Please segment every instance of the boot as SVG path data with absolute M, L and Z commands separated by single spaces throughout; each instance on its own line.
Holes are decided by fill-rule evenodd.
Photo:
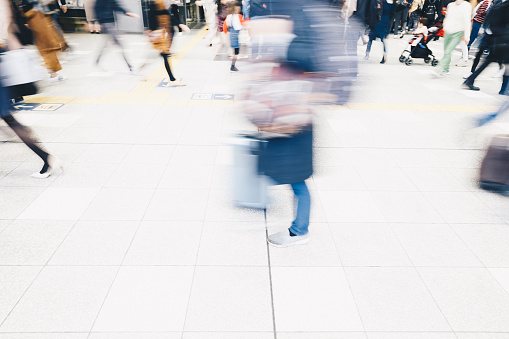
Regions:
M 509 76 L 504 74 L 502 84 L 499 94 L 504 95 L 509 95 L 508 85 L 509 81 Z

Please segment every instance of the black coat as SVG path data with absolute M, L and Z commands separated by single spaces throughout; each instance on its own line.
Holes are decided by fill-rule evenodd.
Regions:
M 489 27 L 493 34 L 494 42 L 493 50 L 494 56 L 497 60 L 502 60 L 505 64 L 509 64 L 509 1 L 505 1 L 505 2 L 495 5 L 490 12 L 489 23 Z
M 309 127 L 308 129 L 288 138 L 278 138 L 270 139 L 261 152 L 259 159 L 259 171 L 272 178 L 278 184 L 289 184 L 301 182 L 305 180 L 311 176 L 313 172 L 313 150 L 312 146 L 313 142 L 313 136 L 312 127 Z
M 127 12 L 119 3 L 117 0 L 96 0 L 94 7 L 94 12 L 97 19 L 100 23 L 106 23 L 115 21 L 114 12 L 120 12 L 126 14 Z

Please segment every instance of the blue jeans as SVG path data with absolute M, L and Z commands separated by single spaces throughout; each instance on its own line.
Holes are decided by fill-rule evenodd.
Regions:
M 311 201 L 309 192 L 305 182 L 303 180 L 302 182 L 291 184 L 293 190 L 297 201 L 297 206 L 296 217 L 291 226 L 290 230 L 293 234 L 300 235 L 304 235 L 308 233 L 309 220 L 310 216 L 310 207 Z
M 471 46 L 477 37 L 479 31 L 482 25 L 482 24 L 474 22 L 473 21 L 471 33 L 468 45 L 467 46 L 469 50 Z

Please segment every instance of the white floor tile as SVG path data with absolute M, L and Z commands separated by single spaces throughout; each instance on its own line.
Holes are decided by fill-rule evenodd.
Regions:
M 36 187 L 0 187 L 0 204 L 2 207 L 0 210 L 0 219 L 14 219 L 19 216 L 19 214 L 25 210 L 27 206 L 31 204 L 33 200 L 43 192 L 44 188 Z
M 120 164 L 105 185 L 105 187 L 126 188 L 155 188 L 157 187 L 165 169 L 165 165 L 155 164 Z
M 0 309 L 0 323 L 2 323 L 12 309 L 16 304 L 23 294 L 28 288 L 42 268 L 38 266 L 29 266 L 25 267 L 19 266 L 0 266 L 0 304 L 3 306 Z
M 273 326 L 270 299 L 269 274 L 268 268 L 256 267 L 214 267 L 198 266 L 195 273 L 185 326 L 185 331 L 211 331 L 216 332 L 247 331 L 251 332 L 264 331 L 272 331 Z
M 196 146 L 180 145 L 176 146 L 172 155 L 169 162 L 170 165 L 177 164 L 201 165 L 206 164 L 214 164 L 215 162 L 217 150 L 217 146 Z
M 12 224 L 5 229 L 0 235 L 0 264 L 5 265 L 45 265 L 74 225 L 74 221 L 57 221 L 53 220 L 49 221 L 33 220 L 15 220 Z
M 197 265 L 210 266 L 268 266 L 265 224 L 263 223 L 233 222 L 205 222 L 202 233 L 198 255 Z
M 343 265 L 346 266 L 411 266 L 412 264 L 400 243 L 391 230 L 388 224 L 384 223 L 365 224 L 361 223 L 352 224 L 348 223 L 330 223 L 330 228 Z
M 488 269 L 498 282 L 505 290 L 508 294 L 509 292 L 509 268 L 488 268 Z
M 196 263 L 202 230 L 202 221 L 142 221 L 142 222 L 134 238 L 125 258 L 124 265 L 187 265 L 192 266 Z
M 344 268 L 366 331 L 451 331 L 450 327 L 424 284 L 414 268 L 394 267 L 367 267 L 363 268 Z
M 172 154 L 174 149 L 174 145 L 133 145 L 123 160 L 123 163 L 136 164 L 167 164 Z
M 19 217 L 21 219 L 33 219 L 56 220 L 78 220 L 99 192 L 99 188 L 71 188 L 49 187 L 30 204 Z
M 91 144 L 81 155 L 76 161 L 77 162 L 102 163 L 120 163 L 124 158 L 131 147 L 131 145 L 113 144 Z
M 353 191 L 366 191 L 366 186 L 357 171 L 355 167 L 325 166 L 315 167 L 315 171 L 313 175 L 313 180 L 318 190 L 330 190 Z
M 42 160 L 40 166 L 35 164 L 31 162 L 25 162 L 21 164 L 11 171 L 11 172 L 0 179 L 0 186 L 23 187 L 46 187 L 50 185 L 58 176 L 60 172 L 47 178 L 43 180 L 31 177 L 32 174 L 39 172 L 42 166 Z
M 90 330 L 113 279 L 117 268 L 111 267 L 46 267 L 40 274 L 0 328 L 0 332 L 85 332 Z
M 469 191 L 469 188 L 465 185 L 445 168 L 405 168 L 403 170 L 407 177 L 417 186 L 420 191 L 440 192 L 447 191 Z
M 372 192 L 373 198 L 387 221 L 392 222 L 434 223 L 439 223 L 444 222 L 444 220 L 437 211 L 426 199 L 420 192 Z
M 98 187 L 99 188 L 103 187 L 118 166 L 118 164 L 81 163 L 73 163 L 66 166 L 63 172 L 51 183 L 51 187 L 86 188 Z
M 302 267 L 274 267 L 272 272 L 276 329 L 283 332 L 292 331 L 298 332 L 311 331 L 363 331 L 364 329 L 357 311 L 349 286 L 342 268 Z
M 348 151 L 348 155 L 351 160 L 351 164 L 356 167 L 391 167 L 389 168 L 397 167 L 397 163 L 391 158 L 390 153 L 386 150 L 382 149 L 368 148 L 349 148 Z
M 8 227 L 12 221 L 13 220 L 0 220 L 0 235 L 4 230 L 4 229 Z
M 278 186 L 271 186 L 268 191 L 269 200 L 269 204 L 267 207 L 267 220 L 271 223 L 278 223 L 282 225 L 291 225 L 291 223 L 295 218 L 296 209 L 295 202 L 295 196 L 289 185 L 280 185 Z M 310 221 L 313 222 L 326 222 L 327 220 L 326 215 L 322 206 L 322 202 L 318 193 L 314 188 L 313 181 L 307 180 L 306 184 L 307 184 L 309 191 L 311 200 Z
M 491 209 L 480 200 L 476 196 L 473 192 L 436 192 L 432 193 L 424 193 L 429 202 L 433 205 L 441 216 L 449 223 L 501 223 L 502 221 Z
M 187 165 L 173 164 L 166 168 L 162 176 L 158 188 L 178 188 L 182 189 L 197 188 L 209 188 L 211 183 L 214 167 L 213 165 Z
M 277 338 L 282 339 L 367 339 L 365 332 L 277 332 Z
M 129 333 L 125 332 L 121 333 L 107 332 L 100 333 L 92 332 L 88 338 L 89 339 L 137 339 L 141 338 L 146 339 L 181 339 L 182 337 L 181 332 L 133 332 Z
M 485 268 L 418 268 L 419 273 L 454 331 L 467 332 L 509 332 L 509 295 Z
M 84 339 L 88 338 L 88 332 L 84 333 L 57 333 L 53 332 L 51 333 L 6 333 L 4 334 L 0 333 L 0 338 L 5 339 Z
M 309 227 L 309 232 L 311 239 L 310 243 L 303 246 L 297 246 L 282 248 L 269 247 L 272 267 L 285 266 L 295 266 L 299 267 L 306 266 L 341 266 L 341 261 L 333 238 L 331 232 L 327 223 L 311 223 Z M 284 230 L 280 226 L 276 227 L 269 227 L 269 235 Z
M 457 338 L 454 332 L 438 332 L 440 333 L 432 332 L 381 332 L 377 333 L 373 332 L 367 334 L 368 339 L 453 339 Z
M 130 188 L 103 188 L 100 191 L 82 216 L 82 220 L 141 220 L 143 217 L 154 193 L 154 189 Z
M 78 221 L 63 243 L 62 243 L 49 262 L 48 265 L 120 265 L 126 253 L 130 243 L 138 226 L 139 222 L 135 221 Z
M 144 220 L 174 220 L 200 221 L 204 220 L 209 192 L 207 189 L 157 189 L 150 203 L 144 216 Z
M 223 189 L 212 189 L 211 188 L 206 210 L 205 220 L 210 221 L 236 221 L 240 222 L 244 221 L 248 222 L 252 221 L 257 222 L 264 220 L 263 211 L 264 210 L 239 207 L 235 206 L 231 197 L 231 192 Z
M 463 267 L 483 267 L 482 263 L 449 226 L 445 224 L 405 224 L 393 224 L 392 228 L 397 237 L 415 266 Z
M 273 339 L 275 335 L 271 332 L 184 332 L 181 339 L 235 339 L 239 338 L 246 339 Z
M 415 185 L 410 181 L 402 170 L 398 168 L 372 167 L 357 167 L 356 169 L 368 190 L 375 191 L 395 191 L 399 192 L 404 191 L 416 191 L 417 189 Z
M 474 225 L 476 224 L 461 224 L 456 225 L 451 225 L 453 229 L 466 244 L 483 263 L 488 267 L 509 267 L 509 258 L 507 254 L 507 250 L 509 242 L 509 230 L 506 224 L 501 224 L 500 225 L 494 224 Z
M 179 331 L 183 330 L 190 289 L 193 276 L 194 267 L 138 267 L 122 267 L 119 272 L 97 319 L 93 328 L 93 332 L 140 332 Z
M 477 332 L 473 333 L 468 333 L 456 332 L 456 335 L 458 339 L 507 339 L 509 338 L 509 334 L 507 333 L 491 333 L 487 332 L 481 333 Z
M 322 191 L 318 194 L 328 222 L 385 222 L 386 220 L 373 199 L 369 192 L 353 192 L 331 191 Z

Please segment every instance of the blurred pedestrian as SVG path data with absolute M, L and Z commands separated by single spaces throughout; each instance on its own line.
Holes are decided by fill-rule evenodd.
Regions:
M 210 48 L 217 31 L 217 20 L 216 13 L 217 7 L 214 0 L 199 0 L 195 3 L 203 7 L 208 31 L 205 41 Z
M 370 28 L 369 36 L 369 40 L 366 51 L 365 60 L 368 60 L 372 45 L 373 41 L 375 41 L 378 37 L 381 41 L 383 46 L 383 55 L 382 59 L 380 63 L 384 64 L 387 60 L 387 48 L 385 40 L 389 32 L 389 27 L 390 21 L 393 16 L 395 10 L 395 6 L 393 0 L 371 0 L 370 12 L 371 11 L 369 24 Z
M 182 31 L 180 16 L 179 6 L 177 2 L 176 1 L 171 4 L 170 8 L 171 22 L 172 28 L 173 30 L 176 26 L 178 30 L 178 36 L 182 36 Z
M 423 5 L 422 12 L 422 16 L 428 19 L 428 27 L 430 27 L 434 25 L 436 21 L 437 17 L 439 13 L 440 1 L 438 0 L 425 0 Z
M 149 39 L 153 44 L 154 48 L 158 50 L 163 59 L 164 63 L 169 79 L 168 86 L 186 86 L 181 80 L 177 80 L 172 73 L 169 61 L 170 55 L 170 50 L 174 34 L 174 26 L 171 20 L 171 16 L 164 0 L 151 0 L 149 4 Z
M 9 92 L 9 88 L 4 86 L 3 82 L 0 80 L 0 117 L 34 153 L 42 159 L 44 163 L 42 168 L 39 172 L 32 174 L 33 177 L 40 178 L 47 178 L 58 170 L 62 168 L 62 162 L 56 157 L 48 153 L 38 146 L 38 142 L 33 136 L 31 129 L 19 123 L 10 112 L 12 108 L 10 98 L 14 95 Z M 7 0 L 0 0 L 0 52 L 13 51 L 22 47 L 15 35 L 16 28 L 14 25 L 13 20 L 11 3 Z M 0 79 L 5 79 L 6 74 L 2 74 L 2 67 L 0 67 Z
M 236 72 L 238 71 L 235 65 L 238 56 L 240 52 L 239 35 L 243 27 L 244 23 L 243 16 L 240 14 L 241 10 L 241 4 L 237 2 L 233 2 L 229 4 L 228 10 L 230 14 L 226 18 L 223 24 L 223 30 L 224 34 L 229 33 L 230 39 L 230 46 L 234 49 L 234 53 L 231 66 L 229 71 Z
M 139 18 L 139 15 L 127 11 L 119 4 L 117 0 L 96 0 L 94 7 L 94 11 L 96 18 L 101 25 L 103 32 L 107 34 L 107 35 L 96 59 L 95 63 L 98 68 L 100 68 L 99 63 L 105 49 L 108 44 L 110 39 L 112 40 L 113 44 L 117 45 L 120 49 L 124 59 L 129 69 L 132 74 L 136 73 L 136 70 L 126 57 L 123 47 L 119 39 L 120 32 L 115 24 L 115 13 L 120 12 L 127 16 L 134 18 Z
M 101 27 L 95 15 L 94 8 L 95 4 L 95 0 L 84 0 L 84 7 L 87 23 L 87 28 L 91 34 L 100 34 L 101 30 Z
M 424 0 L 414 0 L 411 5 L 409 11 L 409 17 L 408 30 L 411 31 L 415 30 L 417 27 L 420 16 L 421 17 L 423 5 L 424 5 Z
M 470 37 L 471 15 L 472 8 L 470 4 L 464 0 L 457 0 L 450 3 L 447 7 L 447 11 L 444 19 L 443 28 L 445 33 L 444 36 L 444 56 L 439 63 L 439 73 L 436 73 L 437 76 L 441 76 L 448 75 L 451 59 L 452 50 L 460 43 L 460 41 L 466 37 Z
M 32 32 L 36 47 L 44 61 L 50 75 L 50 81 L 55 82 L 62 81 L 67 78 L 61 73 L 62 67 L 59 61 L 57 53 L 66 50 L 68 46 L 63 37 L 56 29 L 53 18 L 45 13 L 43 6 L 36 0 L 19 1 L 15 0 L 16 9 L 27 19 L 27 25 Z
M 484 0 L 478 5 L 477 9 L 474 14 L 472 21 L 472 29 L 467 47 L 469 51 L 473 43 L 477 38 L 479 31 L 483 24 L 486 16 L 490 9 L 493 3 L 492 0 Z

